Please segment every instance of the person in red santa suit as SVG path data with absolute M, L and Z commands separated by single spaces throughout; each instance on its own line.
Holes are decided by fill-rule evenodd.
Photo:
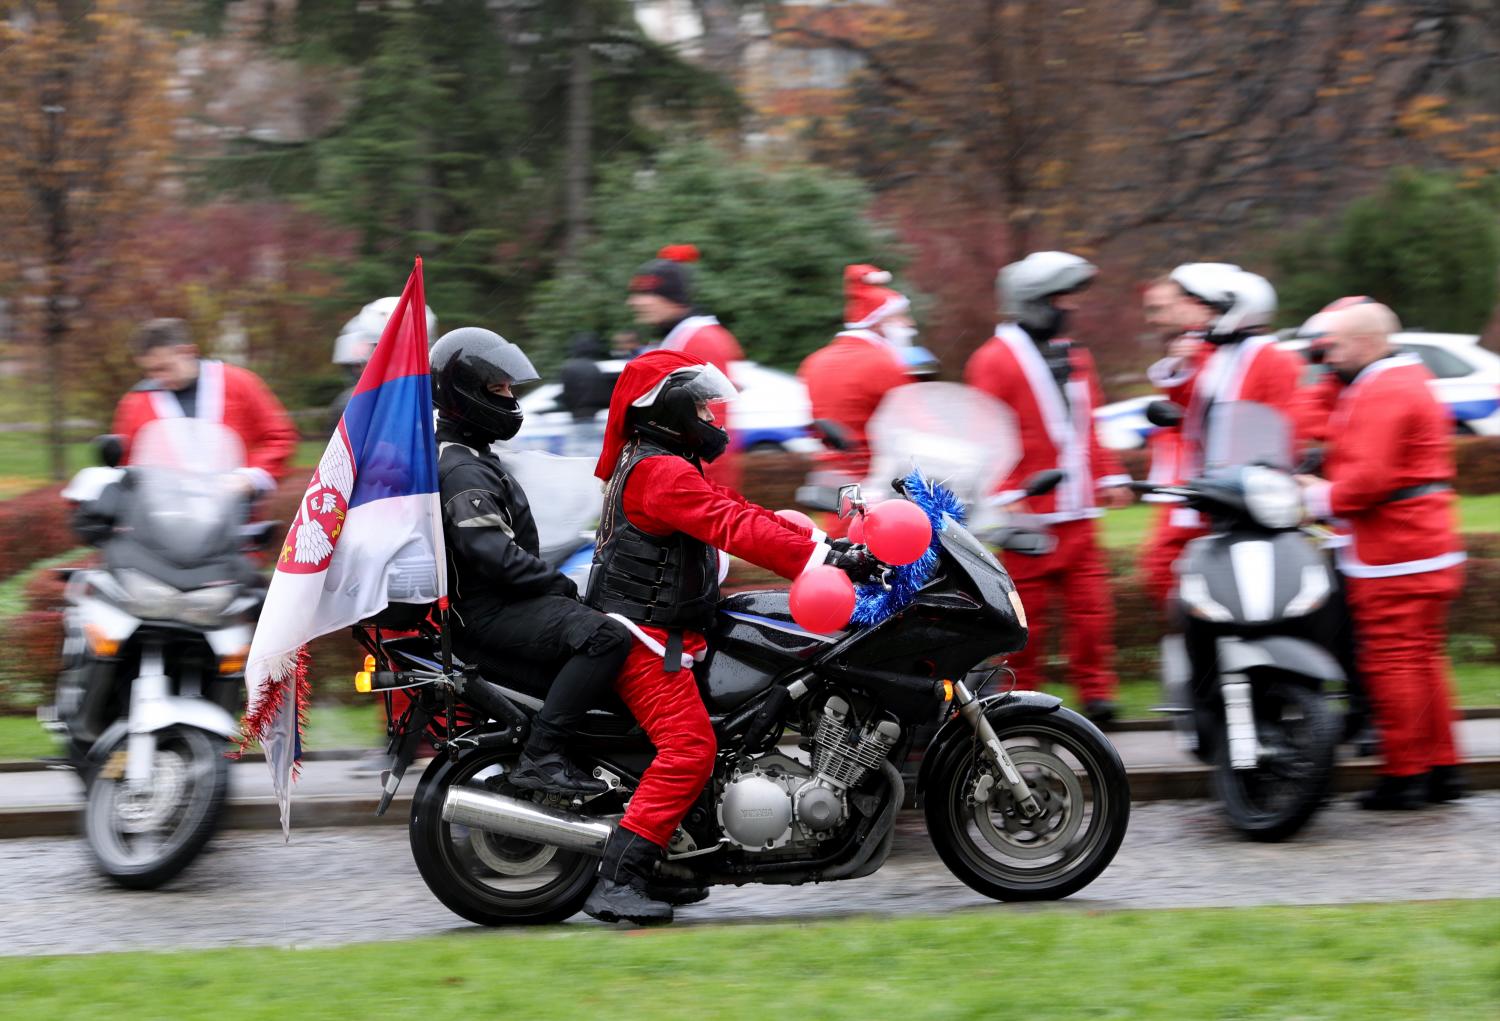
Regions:
M 1358 801 L 1366 809 L 1407 809 L 1454 800 L 1465 793 L 1459 774 L 1446 646 L 1446 613 L 1462 584 L 1464 553 L 1457 529 L 1450 416 L 1429 390 L 1431 376 L 1415 356 L 1395 352 L 1389 339 L 1401 326 L 1388 307 L 1368 299 L 1323 314 L 1325 360 L 1342 388 L 1328 422 L 1323 477 L 1300 476 L 1310 516 L 1339 519 L 1349 541 L 1335 550 L 1355 624 L 1358 667 L 1371 696 L 1384 762 L 1377 784 Z
M 1143 314 L 1149 329 L 1162 340 L 1167 358 L 1179 359 L 1191 369 L 1185 375 L 1189 382 L 1214 348 L 1203 340 L 1211 314 L 1201 303 L 1189 299 L 1185 291 L 1169 276 L 1161 276 L 1150 283 L 1143 294 Z M 1176 583 L 1174 566 L 1188 541 L 1204 532 L 1189 510 L 1180 506 L 1182 498 L 1152 493 L 1142 500 L 1158 505 L 1149 535 L 1139 554 L 1138 567 L 1147 592 L 1161 606 L 1165 607 Z M 1158 426 L 1149 437 L 1150 464 L 1147 481 L 1161 486 L 1185 481 L 1182 469 L 1182 431 L 1180 425 Z M 1163 390 L 1166 400 L 1185 406 L 1191 396 L 1187 382 Z
M 1001 492 L 1019 490 L 1025 478 L 1044 469 L 1061 469 L 1066 476 L 1054 491 L 1015 505 L 1049 528 L 1057 542 L 1054 552 L 1039 556 L 1006 555 L 1005 563 L 1028 610 L 1032 634 L 1025 649 L 1008 660 L 1020 687 L 1034 689 L 1041 685 L 1036 656 L 1045 643 L 1047 604 L 1055 591 L 1063 595 L 1070 674 L 1089 718 L 1105 726 L 1115 717 L 1117 680 L 1113 670 L 1113 615 L 1107 567 L 1098 540 L 1094 519 L 1102 514 L 1096 496 L 1109 507 L 1124 507 L 1131 501 L 1128 479 L 1114 454 L 1099 442 L 1092 411 L 1102 401 L 1093 361 L 1087 350 L 1065 338 L 1066 318 L 1098 270 L 1076 254 L 1036 252 L 1001 269 L 996 282 L 1004 321 L 993 336 L 968 360 L 965 381 L 1004 402 L 1015 412 L 1022 445 L 1022 458 L 1000 486 Z
M 916 331 L 905 296 L 884 286 L 892 275 L 872 265 L 847 265 L 844 274 L 845 303 L 844 328 L 829 344 L 805 358 L 797 373 L 808 390 L 813 418 L 832 421 L 843 428 L 852 446 L 846 451 L 826 451 L 819 456 L 820 467 L 845 472 L 861 480 L 869 469 L 870 456 L 865 426 L 888 391 L 913 381 L 898 352 L 912 344 Z
M 665 847 L 711 776 L 716 749 L 714 734 L 691 667 L 705 653 L 705 635 L 716 613 L 722 550 L 791 579 L 813 566 L 830 562 L 861 581 L 879 566 L 864 549 L 841 541 L 829 544 L 814 530 L 795 525 L 704 477 L 704 465 L 724 453 L 729 439 L 708 413 L 710 403 L 730 400 L 735 390 L 721 371 L 682 352 L 655 351 L 628 363 L 614 388 L 597 475 L 607 484 L 587 602 L 624 624 L 636 639 L 617 682 L 618 692 L 657 750 L 605 850 L 598 881 L 583 909 L 604 921 L 662 922 L 672 919 L 672 903 L 689 903 L 706 895 L 706 891 L 663 888 L 653 875 Z
M 268 494 L 286 474 L 298 440 L 296 428 L 278 400 L 254 372 L 217 361 L 200 358 L 185 323 L 177 319 L 155 319 L 141 326 L 132 342 L 134 357 L 145 378 L 122 398 L 115 412 L 113 432 L 122 438 L 128 464 L 131 443 L 138 431 L 148 422 L 158 418 L 193 417 L 224 424 L 240 437 L 246 453 L 246 465 L 236 474 L 247 496 Z
M 744 354 L 736 338 L 714 316 L 703 312 L 694 305 L 693 284 L 688 264 L 699 261 L 699 252 L 694 245 L 667 245 L 659 250 L 657 258 L 642 265 L 631 278 L 627 302 L 637 322 L 655 331 L 661 338 L 658 349 L 680 352 L 716 367 L 726 378 L 733 379 L 732 363 L 743 360 Z M 731 448 L 709 468 L 709 477 L 719 484 L 738 490 L 740 483 L 740 460 L 731 429 Z M 729 430 L 727 409 L 721 406 L 712 409 L 716 424 Z

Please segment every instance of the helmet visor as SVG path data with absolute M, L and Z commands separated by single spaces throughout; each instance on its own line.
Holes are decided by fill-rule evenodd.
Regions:
M 487 384 L 505 383 L 520 385 L 535 382 L 540 378 L 537 371 L 520 347 L 514 344 L 506 343 L 485 354 L 491 370 L 483 374 L 492 378 L 487 379 Z
M 649 391 L 631 403 L 635 407 L 650 407 L 669 383 L 676 385 L 687 391 L 698 404 L 733 400 L 737 392 L 734 386 L 719 368 L 710 364 L 703 364 L 680 368 L 666 375 Z

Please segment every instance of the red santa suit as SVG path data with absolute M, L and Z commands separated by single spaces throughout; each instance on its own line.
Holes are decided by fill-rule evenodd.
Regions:
M 1148 594 L 1160 605 L 1164 606 L 1175 587 L 1174 565 L 1189 540 L 1203 533 L 1203 528 L 1192 518 L 1193 523 L 1184 523 L 1180 497 L 1149 493 L 1142 501 L 1157 505 L 1150 533 L 1140 552 L 1138 568 Z M 1157 428 L 1149 438 L 1150 465 L 1146 481 L 1158 485 L 1170 485 L 1186 480 L 1181 425 Z M 1214 349 L 1208 343 L 1199 343 L 1174 379 L 1161 387 L 1164 398 L 1185 408 L 1191 399 L 1193 380 Z
M 887 392 L 911 381 L 905 366 L 888 340 L 874 328 L 885 318 L 908 310 L 908 298 L 881 285 L 890 281 L 890 274 L 872 265 L 848 265 L 844 275 L 845 297 L 845 328 L 827 345 L 805 358 L 797 373 L 808 390 L 813 418 L 832 421 L 844 428 L 852 444 L 850 451 L 823 451 L 818 458 L 820 467 L 848 473 L 851 477 L 863 479 L 869 467 L 866 426 Z
M 682 633 L 682 669 L 667 671 L 664 661 L 669 640 L 668 630 L 614 614 L 638 638 L 617 681 L 617 691 L 658 751 L 630 802 L 621 826 L 664 847 L 712 773 L 717 744 L 690 665 L 703 657 L 707 644 L 701 632 Z M 681 456 L 651 456 L 637 462 L 625 478 L 621 505 L 627 521 L 637 529 L 658 537 L 681 533 L 791 579 L 826 560 L 829 549 L 819 533 L 797 525 L 705 478 L 696 464 Z M 681 353 L 657 351 L 641 356 L 628 364 L 614 390 L 597 476 L 608 481 L 630 459 L 633 443 L 624 423 L 631 404 L 675 369 L 702 363 Z
M 1147 374 L 1169 399 L 1185 407 L 1184 419 L 1178 430 L 1170 472 L 1176 476 L 1163 482 L 1184 481 L 1202 472 L 1212 439 L 1207 433 L 1208 412 L 1212 405 L 1237 401 L 1261 402 L 1283 413 L 1294 427 L 1298 421 L 1299 387 L 1302 364 L 1300 357 L 1277 348 L 1275 336 L 1256 336 L 1236 343 L 1217 345 L 1205 343 L 1191 358 L 1166 357 L 1152 366 Z M 1160 603 L 1165 603 L 1176 584 L 1174 566 L 1188 542 L 1206 533 L 1206 524 L 1197 510 L 1167 504 L 1158 516 L 1140 562 L 1149 593 Z
M 194 418 L 225 424 L 241 438 L 246 452 L 246 465 L 242 470 L 262 493 L 273 490 L 277 482 L 286 475 L 298 441 L 298 433 L 286 411 L 267 386 L 252 371 L 208 359 L 200 361 L 194 404 Z M 183 416 L 183 409 L 174 393 L 148 381 L 125 395 L 116 409 L 113 431 L 123 438 L 128 463 L 131 442 L 138 431 L 150 420 Z
M 1007 323 L 968 360 L 965 381 L 1007 404 L 1016 416 L 1023 449 L 1020 461 L 999 489 L 1015 492 L 1033 472 L 1061 468 L 1067 475 L 1053 492 L 1027 500 L 1033 515 L 1048 526 L 1058 541 L 1055 551 L 1042 556 L 1006 555 L 1005 560 L 1031 621 L 1031 637 L 1025 649 L 1008 660 L 1020 687 L 1034 689 L 1041 684 L 1035 658 L 1045 643 L 1047 605 L 1054 590 L 1060 590 L 1064 601 L 1067 653 L 1072 680 L 1084 702 L 1113 699 L 1117 684 L 1113 669 L 1113 618 L 1108 569 L 1098 542 L 1094 519 L 1103 514 L 1094 501 L 1095 489 L 1123 485 L 1130 481 L 1113 453 L 1099 442 L 1092 411 L 1102 400 L 1091 355 L 1081 347 L 1069 346 L 1070 376 L 1061 390 L 1035 342 L 1019 325 Z
M 1407 777 L 1457 763 L 1446 649 L 1447 606 L 1461 589 L 1464 554 L 1457 527 L 1450 417 L 1428 387 L 1431 376 L 1414 355 L 1390 355 L 1366 366 L 1339 396 L 1329 422 L 1323 481 L 1307 488 L 1307 504 L 1314 516 L 1339 518 L 1348 541 L 1336 550 L 1336 562 L 1347 580 L 1348 599 L 1356 628 L 1358 666 L 1371 695 L 1388 776 Z

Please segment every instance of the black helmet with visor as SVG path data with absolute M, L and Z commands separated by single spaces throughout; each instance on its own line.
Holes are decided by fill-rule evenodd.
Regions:
M 430 353 L 433 402 L 441 418 L 454 422 L 464 431 L 486 441 L 507 440 L 514 436 L 522 425 L 523 415 L 516 397 L 496 394 L 489 387 L 501 385 L 518 385 L 536 381 L 540 377 L 521 348 L 492 331 L 476 327 L 466 327 L 451 331 L 440 338 Z

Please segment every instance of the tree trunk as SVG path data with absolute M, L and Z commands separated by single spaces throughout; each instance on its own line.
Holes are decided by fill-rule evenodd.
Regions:
M 589 0 L 574 0 L 572 32 L 573 41 L 569 88 L 567 135 L 564 261 L 571 262 L 578 258 L 587 237 L 587 210 L 591 172 L 592 122 L 591 92 L 592 76 L 590 47 L 593 27 Z
M 51 477 L 60 482 L 66 474 L 63 388 L 65 351 L 71 311 L 68 290 L 71 240 L 68 219 L 68 193 L 66 176 L 58 167 L 63 118 L 68 113 L 60 100 L 67 92 L 65 75 L 57 74 L 42 97 L 42 107 L 47 124 L 38 177 L 44 184 L 40 191 L 41 204 L 46 223 L 46 254 L 47 278 L 43 335 L 43 356 L 47 367 L 48 413 Z

